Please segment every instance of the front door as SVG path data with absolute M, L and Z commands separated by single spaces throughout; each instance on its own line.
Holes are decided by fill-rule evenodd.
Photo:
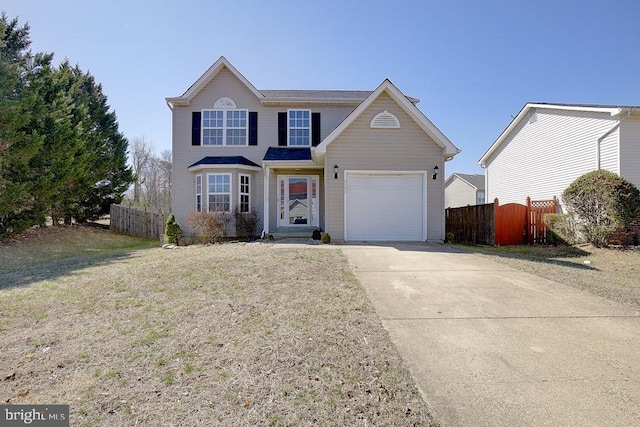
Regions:
M 278 176 L 278 205 L 279 209 L 278 218 L 278 227 L 311 227 L 318 226 L 318 189 L 319 177 L 317 176 Z

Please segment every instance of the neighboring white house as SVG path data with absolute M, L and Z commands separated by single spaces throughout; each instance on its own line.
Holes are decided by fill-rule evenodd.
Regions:
M 444 164 L 460 151 L 417 107 L 418 100 L 405 96 L 388 78 L 372 91 L 304 90 L 257 90 L 225 57 L 220 57 L 201 77 L 180 96 L 165 98 L 172 112 L 173 195 L 172 208 L 178 222 L 186 229 L 189 215 L 196 212 L 241 212 L 258 211 L 263 232 L 269 234 L 310 236 L 317 228 L 330 233 L 332 240 L 376 240 L 443 241 L 445 232 L 443 175 L 436 173 L 444 170 Z
M 565 104 L 527 103 L 504 131 L 491 146 L 478 162 L 485 170 L 485 188 L 487 200 L 499 199 L 500 203 L 525 203 L 526 197 L 530 196 L 532 200 L 545 200 L 557 196 L 560 201 L 562 193 L 575 179 L 588 172 L 603 169 L 616 173 L 640 187 L 640 107 L 634 106 L 573 105 Z
M 452 208 L 472 205 L 485 204 L 485 177 L 481 174 L 471 174 L 453 173 L 445 182 L 445 208 Z

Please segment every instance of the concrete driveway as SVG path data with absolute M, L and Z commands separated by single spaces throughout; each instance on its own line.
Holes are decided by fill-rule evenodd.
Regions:
M 443 426 L 640 426 L 640 312 L 579 290 L 439 245 L 417 244 L 396 244 L 375 246 L 347 245 L 341 246 L 357 277 L 367 292 L 392 339 L 403 356 L 435 418 Z

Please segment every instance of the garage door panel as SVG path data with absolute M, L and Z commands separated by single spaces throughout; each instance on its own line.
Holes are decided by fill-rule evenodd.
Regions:
M 418 174 L 406 175 L 366 175 L 350 174 L 347 179 L 346 210 L 346 240 L 409 240 L 418 241 L 423 239 L 424 215 L 425 211 L 423 185 L 423 176 Z

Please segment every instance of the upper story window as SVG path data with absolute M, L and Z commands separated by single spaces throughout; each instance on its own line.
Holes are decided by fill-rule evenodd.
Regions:
M 248 145 L 248 122 L 247 118 L 248 114 L 248 110 L 235 110 L 230 109 L 226 110 L 202 110 L 202 145 L 227 146 L 239 146 Z
M 288 110 L 288 146 L 304 146 L 306 147 L 311 146 L 311 110 Z

